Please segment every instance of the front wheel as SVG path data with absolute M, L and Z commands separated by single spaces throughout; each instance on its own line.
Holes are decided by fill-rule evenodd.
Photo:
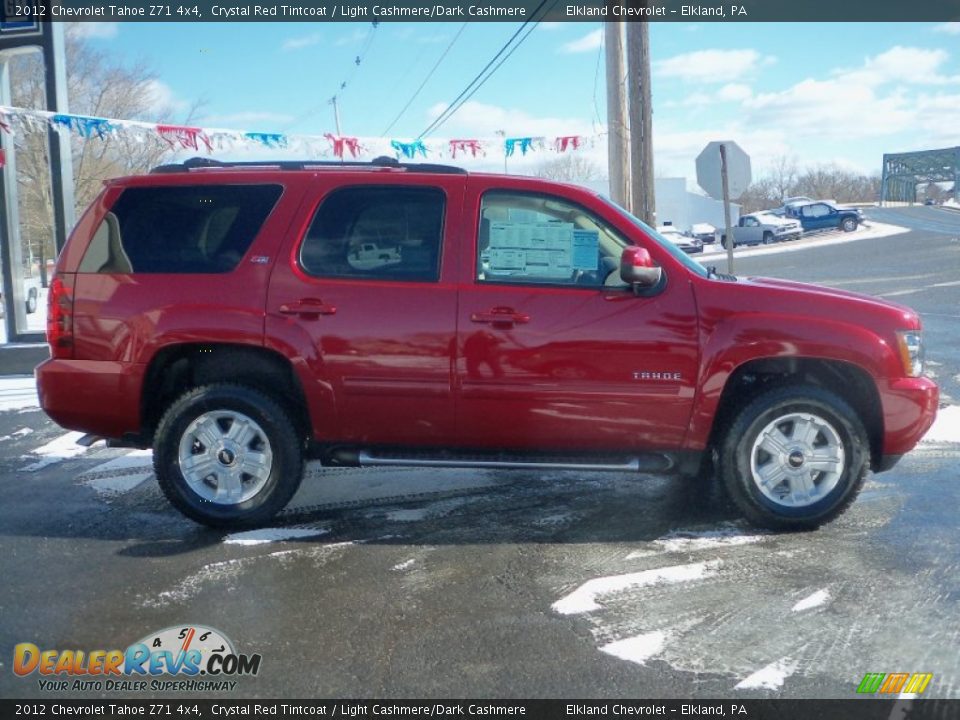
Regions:
M 773 234 L 769 232 L 765 232 L 763 235 L 762 242 L 765 246 L 771 244 L 774 240 Z
M 851 232 L 856 230 L 858 224 L 856 219 L 848 217 L 843 219 L 840 226 L 844 232 Z
M 38 307 L 38 297 L 36 289 L 30 289 L 28 296 L 25 302 L 25 309 L 27 314 L 32 314 L 36 312 Z
M 773 529 L 812 529 L 832 520 L 844 512 L 856 497 L 866 477 L 869 444 L 861 421 L 845 401 L 821 387 L 803 384 L 792 384 L 770 389 L 746 404 L 734 418 L 720 445 L 720 478 L 731 497 L 748 519 L 760 526 Z
M 299 487 L 302 474 L 302 444 L 284 409 L 273 399 L 250 387 L 228 384 L 211 384 L 188 391 L 170 406 L 157 427 L 154 442 L 154 467 L 161 489 L 172 504 L 186 516 L 202 524 L 220 528 L 250 527 L 265 523 L 287 504 Z

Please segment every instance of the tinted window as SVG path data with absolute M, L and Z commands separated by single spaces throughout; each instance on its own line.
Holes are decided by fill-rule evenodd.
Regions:
M 153 273 L 221 273 L 233 270 L 246 252 L 281 194 L 282 188 L 276 185 L 243 186 L 239 185 L 127 188 L 121 195 L 96 232 L 79 268 L 80 272 Z
M 438 279 L 445 200 L 444 194 L 439 189 L 402 187 L 352 187 L 336 191 L 326 198 L 317 210 L 300 250 L 300 264 L 306 272 L 319 277 L 356 277 L 419 281 L 434 281 Z
M 629 242 L 602 220 L 583 208 L 554 197 L 497 191 L 485 194 L 482 200 L 478 242 L 477 280 L 485 282 L 536 283 L 584 287 L 621 284 L 618 271 L 620 255 Z

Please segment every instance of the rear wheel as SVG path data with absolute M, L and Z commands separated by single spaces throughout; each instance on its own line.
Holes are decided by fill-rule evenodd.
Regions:
M 172 404 L 159 423 L 154 439 L 154 467 L 161 488 L 171 503 L 185 515 L 202 524 L 222 528 L 249 527 L 265 523 L 284 507 L 299 487 L 302 474 L 302 450 L 298 436 L 284 409 L 270 397 L 248 387 L 229 384 L 212 384 L 190 390 Z
M 36 312 L 38 305 L 38 295 L 36 289 L 31 288 L 28 292 L 28 295 L 25 302 L 27 314 L 32 314 Z
M 755 524 L 772 529 L 809 529 L 817 527 L 839 516 L 854 500 L 866 478 L 869 445 L 863 425 L 850 406 L 834 394 L 814 385 L 792 384 L 771 389 L 754 398 L 736 414 L 720 445 L 719 475 L 728 493 L 743 513 Z

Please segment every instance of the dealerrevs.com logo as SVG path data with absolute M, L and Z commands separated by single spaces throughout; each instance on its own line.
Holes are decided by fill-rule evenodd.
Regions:
M 248 655 L 237 653 L 231 640 L 215 629 L 200 625 L 170 627 L 147 636 L 123 650 L 75 650 L 41 649 L 34 643 L 20 643 L 15 646 L 13 668 L 15 675 L 22 677 L 38 675 L 39 689 L 43 691 L 106 691 L 133 692 L 150 690 L 155 692 L 188 691 L 210 692 L 234 690 L 238 683 L 236 676 L 257 676 L 261 662 L 261 654 Z

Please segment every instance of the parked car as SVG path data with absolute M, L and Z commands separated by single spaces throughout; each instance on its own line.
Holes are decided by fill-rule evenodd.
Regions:
M 802 233 L 801 223 L 797 220 L 779 217 L 771 213 L 761 212 L 741 216 L 734 232 L 734 246 L 745 245 L 770 244 L 774 242 L 798 239 Z M 727 240 L 726 233 L 721 233 L 721 242 L 723 247 L 727 248 Z
M 659 226 L 657 229 L 660 234 L 681 250 L 689 254 L 699 253 L 703 251 L 703 243 L 700 239 L 686 235 L 673 226 Z
M 156 479 L 171 504 L 197 522 L 217 527 L 247 527 L 266 524 L 298 491 L 306 457 L 328 466 L 387 466 L 640 471 L 716 478 L 752 522 L 772 528 L 813 528 L 838 516 L 855 500 L 869 469 L 886 471 L 915 446 L 933 422 L 938 404 L 938 386 L 923 375 L 921 317 L 909 308 L 862 295 L 789 281 L 723 275 L 696 262 L 666 238 L 595 192 L 538 178 L 474 173 L 444 166 L 404 164 L 385 157 L 370 163 L 229 164 L 197 159 L 109 182 L 76 226 L 59 257 L 49 295 L 47 334 L 51 355 L 36 371 L 41 407 L 60 425 L 125 447 L 152 447 Z M 351 249 L 375 236 L 383 247 L 401 247 L 400 262 L 360 269 L 347 262 Z
M 691 227 L 689 234 L 693 237 L 699 239 L 704 244 L 716 242 L 718 233 L 717 228 L 709 223 L 694 223 Z
M 22 281 L 24 309 L 27 314 L 32 314 L 37 312 L 40 294 L 40 284 L 39 279 L 31 277 L 25 277 Z M 4 318 L 6 309 L 4 297 L 4 291 L 2 278 L 0 278 L 0 318 Z
M 805 231 L 839 228 L 846 232 L 851 232 L 857 229 L 863 218 L 861 211 L 857 209 L 840 208 L 833 204 L 825 201 L 799 206 L 796 210 L 796 215 Z

